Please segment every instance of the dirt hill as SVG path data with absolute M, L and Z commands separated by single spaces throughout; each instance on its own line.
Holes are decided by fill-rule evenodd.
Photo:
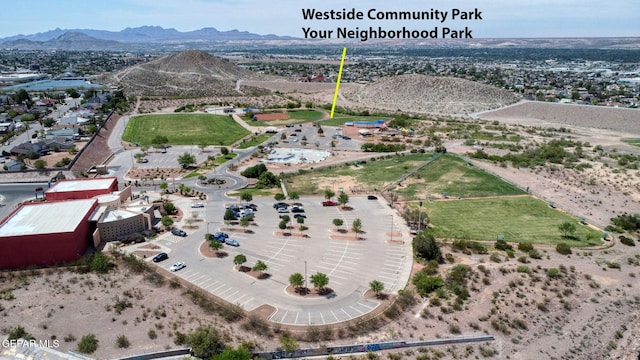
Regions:
M 516 102 L 516 98 L 511 92 L 486 85 L 462 79 L 446 77 L 436 77 L 420 75 L 402 75 L 382 78 L 374 83 L 368 84 L 360 88 L 351 88 L 343 92 L 344 97 L 352 103 L 362 106 L 386 110 L 397 110 L 422 113 L 458 114 L 464 114 L 493 109 Z
M 258 75 L 250 71 L 241 68 L 229 61 L 198 50 L 189 50 L 177 54 L 167 55 L 152 61 L 125 69 L 111 76 L 108 81 L 121 87 L 129 94 L 134 95 L 159 96 L 183 96 L 190 97 L 238 95 L 239 91 L 235 91 L 237 79 L 257 79 Z M 244 93 L 248 90 L 243 88 Z

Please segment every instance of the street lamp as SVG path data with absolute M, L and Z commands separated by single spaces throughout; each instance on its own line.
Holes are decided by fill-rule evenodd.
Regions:
M 391 224 L 390 239 L 391 243 L 393 240 L 393 215 L 391 215 Z
M 307 290 L 307 262 L 305 259 L 304 263 L 305 267 L 304 274 L 304 281 L 305 293 Z

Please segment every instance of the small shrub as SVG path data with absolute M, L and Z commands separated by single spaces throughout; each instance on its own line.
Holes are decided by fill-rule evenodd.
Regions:
M 527 242 L 523 242 L 518 244 L 518 250 L 524 252 L 529 252 L 533 250 L 534 250 L 534 248 L 532 244 Z
M 124 335 L 120 335 L 116 340 L 116 346 L 119 348 L 127 348 L 130 346 L 130 342 L 126 336 Z
M 77 348 L 77 352 L 78 351 L 85 354 L 91 354 L 97 350 L 98 344 L 98 340 L 94 334 L 90 334 L 83 336 L 78 344 Z
M 564 255 L 568 255 L 572 253 L 571 249 L 569 245 L 562 243 L 560 243 L 556 245 L 556 251 L 561 254 Z
M 623 235 L 622 234 L 619 238 L 621 243 L 628 246 L 635 246 L 635 241 L 631 238 L 627 237 Z

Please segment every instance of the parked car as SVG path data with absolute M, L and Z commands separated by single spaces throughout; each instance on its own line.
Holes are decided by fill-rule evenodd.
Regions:
M 336 206 L 339 204 L 335 201 L 331 200 L 325 200 L 327 201 L 323 201 L 322 204 L 324 206 Z
M 291 208 L 291 212 L 294 213 L 301 213 L 305 212 L 304 208 L 301 206 L 294 206 Z
M 175 263 L 169 268 L 169 270 L 174 272 L 182 269 L 187 266 L 186 265 L 184 262 L 180 261 Z
M 297 218 L 306 218 L 306 215 L 301 213 L 297 213 L 292 217 Z
M 163 252 L 162 252 L 153 257 L 152 261 L 155 262 L 160 262 L 165 260 L 168 259 L 168 254 Z
M 225 239 L 225 244 L 236 247 L 240 246 L 239 242 L 237 240 L 229 238 Z
M 369 200 L 377 200 L 378 198 L 376 196 L 372 195 L 368 195 L 367 198 Z
M 213 237 L 217 239 L 225 239 L 229 237 L 230 236 L 226 233 L 222 232 L 217 232 L 213 234 Z
M 177 236 L 186 237 L 187 235 L 187 234 L 184 230 L 177 228 L 173 228 L 171 231 L 172 234 Z
M 301 132 L 303 130 L 299 128 L 298 128 L 293 131 L 297 132 Z
M 201 208 L 205 207 L 204 203 L 201 202 L 191 203 L 191 208 Z
M 282 208 L 278 208 L 278 213 L 289 213 L 289 211 L 288 207 L 280 207 Z
M 273 208 L 276 209 L 284 207 L 287 208 L 288 206 L 289 205 L 283 202 L 276 202 L 278 203 L 274 203 Z

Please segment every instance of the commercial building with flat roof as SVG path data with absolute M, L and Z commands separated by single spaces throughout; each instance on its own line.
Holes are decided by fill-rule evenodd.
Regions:
M 42 266 L 72 262 L 79 259 L 88 249 L 92 231 L 89 219 L 98 206 L 98 201 L 93 199 L 24 204 L 17 208 L 0 223 L 0 269 L 23 268 L 33 266 Z
M 103 178 L 82 179 L 66 180 L 57 181 L 54 186 L 49 189 L 45 192 L 45 196 L 48 201 L 66 200 L 73 199 L 89 199 L 99 195 L 109 194 L 118 191 L 118 182 L 116 177 L 107 177 Z

